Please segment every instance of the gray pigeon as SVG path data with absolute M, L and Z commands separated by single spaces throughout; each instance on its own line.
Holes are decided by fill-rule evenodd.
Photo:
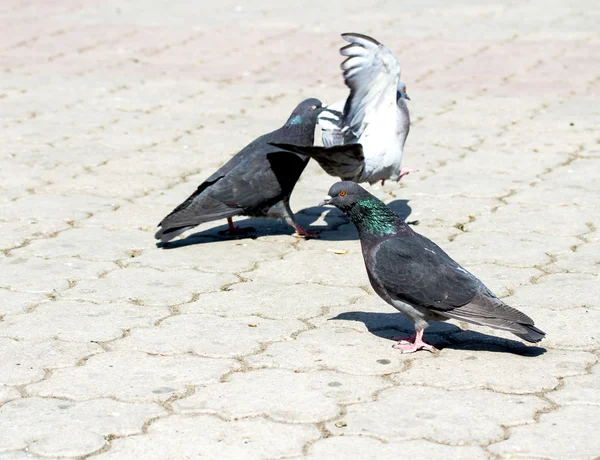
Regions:
M 327 173 L 335 177 L 360 183 L 365 182 L 373 183 L 389 179 L 398 181 L 415 168 L 401 168 L 404 147 L 410 126 L 410 119 L 406 101 L 410 99 L 406 93 L 406 85 L 400 81 L 400 65 L 389 49 L 371 37 L 354 33 L 344 33 L 341 37 L 351 44 L 341 47 L 340 53 L 348 58 L 341 64 L 346 85 L 350 88 L 350 94 L 348 98 L 326 107 L 319 116 L 318 123 L 322 131 L 323 147 L 284 146 L 288 150 L 307 155 L 315 159 Z
M 228 219 L 228 234 L 247 233 L 253 228 L 240 229 L 233 225 L 232 217 L 238 215 L 283 219 L 296 230 L 295 236 L 314 237 L 315 232 L 309 232 L 297 224 L 289 205 L 290 196 L 297 181 L 309 161 L 308 157 L 281 150 L 268 144 L 271 142 L 290 142 L 302 145 L 313 145 L 317 117 L 321 110 L 322 103 L 316 99 L 307 99 L 296 107 L 284 126 L 253 141 L 238 153 L 199 186 L 195 192 L 161 221 L 155 238 L 165 242 L 202 223 L 224 218 Z
M 495 296 L 482 282 L 452 259 L 436 244 L 414 231 L 394 212 L 381 201 L 352 181 L 334 183 L 322 204 L 335 205 L 350 218 L 358 230 L 367 273 L 372 286 L 378 295 L 414 322 L 415 336 L 402 341 L 393 346 L 409 354 L 420 349 L 435 351 L 434 347 L 423 341 L 423 333 L 430 320 L 444 321 L 449 318 L 508 331 L 529 342 L 539 342 L 546 334 L 534 325 L 534 321 L 523 313 L 507 305 Z

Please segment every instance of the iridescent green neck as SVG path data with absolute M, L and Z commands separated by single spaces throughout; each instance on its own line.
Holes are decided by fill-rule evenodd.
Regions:
M 347 213 L 355 225 L 360 233 L 367 233 L 374 236 L 382 236 L 396 233 L 397 222 L 400 220 L 397 214 L 396 214 L 381 201 L 375 198 L 366 198 L 356 202 L 356 203 Z

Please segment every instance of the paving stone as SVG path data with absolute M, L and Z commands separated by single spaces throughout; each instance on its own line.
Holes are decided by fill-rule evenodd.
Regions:
M 73 366 L 80 360 L 93 354 L 103 352 L 99 345 L 88 343 L 74 343 L 55 340 L 34 341 L 19 341 L 7 338 L 0 338 L 1 345 L 0 350 L 0 385 L 19 385 L 41 380 L 45 375 L 45 369 L 56 369 Z
M 87 302 L 61 301 L 43 303 L 37 307 L 33 313 L 22 315 L 12 315 L 6 318 L 0 324 L 0 336 L 13 338 L 19 340 L 31 340 L 35 341 L 54 338 L 65 341 L 74 342 L 103 342 L 120 338 L 125 330 L 140 326 L 151 326 L 156 321 L 170 315 L 168 307 L 151 307 L 120 303 L 98 305 Z
M 266 318 L 280 319 L 287 318 L 310 318 L 320 315 L 324 307 L 342 304 L 350 303 L 355 299 L 367 295 L 361 288 L 339 287 L 305 284 L 298 284 L 282 286 L 273 282 L 249 282 L 236 284 L 224 291 L 202 294 L 197 301 L 180 306 L 179 310 L 183 313 L 209 313 L 234 317 L 256 315 Z
M 517 288 L 512 296 L 504 300 L 511 305 L 517 308 L 522 305 L 538 305 L 541 307 L 554 310 L 565 310 L 570 308 L 585 307 L 592 309 L 596 309 L 600 308 L 600 303 L 590 288 L 597 284 L 598 280 L 596 276 L 585 274 L 550 274 L 539 279 L 537 283 Z
M 98 399 L 80 402 L 73 402 L 60 399 L 31 397 L 12 401 L 0 407 L 0 448 L 4 450 L 26 449 L 33 454 L 43 456 L 67 456 L 72 457 L 90 454 L 105 446 L 107 436 L 125 436 L 141 433 L 143 424 L 148 420 L 165 414 L 165 410 L 154 404 L 132 404 L 106 399 Z
M 586 223 L 590 221 L 589 210 L 571 205 L 555 206 L 536 204 L 522 204 L 502 205 L 493 213 L 486 213 L 477 217 L 475 221 L 465 225 L 466 231 L 499 231 L 514 234 L 535 232 L 546 235 L 561 236 L 573 236 L 585 234 L 590 230 Z
M 140 352 L 107 352 L 92 357 L 82 366 L 68 368 L 55 371 L 51 377 L 28 387 L 28 393 L 46 397 L 60 397 L 81 400 L 93 398 L 112 397 L 123 400 L 140 402 L 155 401 L 165 401 L 175 394 L 180 394 L 186 392 L 186 386 L 217 382 L 222 375 L 236 367 L 235 361 L 197 357 L 189 354 L 170 356 L 153 356 Z
M 376 391 L 391 385 L 381 377 L 369 376 L 353 376 L 330 371 L 325 371 L 302 373 L 281 369 L 263 369 L 244 373 L 232 374 L 225 382 L 198 388 L 192 396 L 177 401 L 174 405 L 175 411 L 181 413 L 202 413 L 215 414 L 230 419 L 235 419 L 267 415 L 271 420 L 288 423 L 315 423 L 338 416 L 342 410 L 340 404 L 352 404 L 371 400 L 371 395 Z M 281 392 L 282 387 L 294 388 L 294 392 Z
M 206 415 L 193 416 L 185 415 L 175 415 L 155 422 L 150 427 L 147 434 L 143 436 L 134 436 L 113 441 L 111 450 L 96 456 L 100 460 L 119 459 L 133 454 L 149 460 L 154 460 L 178 457 L 191 458 L 203 457 L 212 458 L 234 458 L 255 459 L 288 457 L 301 454 L 303 444 L 320 438 L 320 433 L 314 425 L 294 425 L 277 423 L 261 418 L 228 422 Z
M 145 251 L 141 256 L 131 259 L 125 262 L 127 266 L 148 266 L 164 270 L 169 270 L 187 268 L 192 268 L 202 271 L 236 273 L 251 270 L 258 261 L 278 259 L 292 249 L 288 244 L 266 243 L 257 240 L 245 239 L 244 240 L 214 241 L 202 240 L 195 244 L 174 249 L 152 250 Z M 206 249 L 210 249 L 210 257 L 206 256 Z
M 28 195 L 9 203 L 2 207 L 0 214 L 0 219 L 23 219 L 27 218 L 40 219 L 56 219 L 66 221 L 77 221 L 85 219 L 91 214 L 98 211 L 114 209 L 123 201 L 119 199 L 115 199 L 109 200 L 93 196 L 83 194 L 75 195 Z
M 31 257 L 56 258 L 61 257 L 77 257 L 90 260 L 117 260 L 126 258 L 138 251 L 154 246 L 147 233 L 135 230 L 110 231 L 98 228 L 77 228 L 64 231 L 54 238 L 37 240 L 22 248 L 14 250 L 11 255 L 24 258 Z
M 55 219 L 41 219 L 29 218 L 31 219 L 18 220 L 7 222 L 0 222 L 0 230 L 4 236 L 3 240 L 0 244 L 0 249 L 5 250 L 15 248 L 22 245 L 28 240 L 42 238 L 46 238 L 57 232 L 62 231 L 69 228 L 69 223 Z
M 72 281 L 96 278 L 109 271 L 116 269 L 117 265 L 112 262 L 87 261 L 74 258 L 59 260 L 46 260 L 39 258 L 30 258 L 11 257 L 3 259 L 4 273 L 0 279 L 1 287 L 21 291 L 36 293 L 53 293 L 57 291 L 63 291 L 69 288 Z
M 541 415 L 539 423 L 531 425 L 512 428 L 510 438 L 488 447 L 491 452 L 503 456 L 517 456 L 557 458 L 594 458 L 600 451 L 600 439 L 591 435 L 579 427 L 588 426 L 593 426 L 599 422 L 598 407 L 590 405 L 573 405 L 560 408 L 550 413 Z
M 517 287 L 530 284 L 532 280 L 544 274 L 541 270 L 534 268 L 508 267 L 502 265 L 490 264 L 482 264 L 480 265 L 471 265 L 467 267 L 470 272 L 484 282 L 485 285 L 500 298 L 510 295 Z
M 43 294 L 10 291 L 6 289 L 0 289 L 0 316 L 4 315 L 21 313 L 28 309 L 48 300 L 48 298 Z
M 576 245 L 581 241 L 573 237 L 558 237 L 546 235 L 526 234 L 518 234 L 512 235 L 501 233 L 484 231 L 475 233 L 468 232 L 459 234 L 450 244 L 441 245 L 443 249 L 462 265 L 467 266 L 471 264 L 490 263 L 519 267 L 531 267 L 551 262 L 547 254 L 552 247 L 552 254 L 567 253 L 572 246 Z
M 369 284 L 364 265 L 362 254 L 358 251 L 340 255 L 327 251 L 324 247 L 321 251 L 315 250 L 308 250 L 290 253 L 280 260 L 260 263 L 257 269 L 244 275 L 249 279 L 263 282 L 270 281 L 285 284 L 309 283 L 339 286 L 353 286 L 357 287 L 364 286 Z M 285 270 L 286 266 L 293 266 L 294 270 Z
M 292 334 L 307 328 L 302 322 L 294 319 L 273 320 L 252 316 L 224 318 L 215 315 L 196 314 L 192 315 L 178 315 L 166 319 L 156 328 L 135 328 L 130 335 L 110 345 L 111 349 L 120 350 L 139 350 L 154 354 L 167 354 L 192 352 L 198 355 L 212 357 L 233 357 L 245 355 L 259 351 L 262 343 L 277 341 L 289 340 Z M 227 335 L 223 335 L 223 331 L 227 331 Z
M 542 343 L 543 346 L 553 348 L 569 350 L 586 350 L 591 351 L 600 347 L 600 334 L 597 327 L 598 322 L 600 319 L 600 310 L 583 307 L 577 308 L 570 308 L 566 310 L 552 310 L 545 308 L 536 309 L 535 315 L 537 318 L 536 324 L 540 324 L 547 335 Z M 526 312 L 533 315 L 533 312 Z
M 377 401 L 349 406 L 343 419 L 347 426 L 339 428 L 333 423 L 328 423 L 327 427 L 334 435 L 372 435 L 388 442 L 418 438 L 423 438 L 440 443 L 457 445 L 466 444 L 482 444 L 503 439 L 503 430 L 501 425 L 509 426 L 534 422 L 533 417 L 536 411 L 549 406 L 536 396 L 514 395 L 506 395 L 480 390 L 451 390 L 414 386 L 407 386 L 382 391 Z M 402 408 L 403 423 L 393 423 L 394 415 L 398 413 L 398 407 Z M 471 427 L 468 431 L 463 429 L 466 424 Z
M 463 352 L 445 348 L 436 360 L 415 360 L 407 371 L 391 376 L 395 382 L 402 384 L 431 386 L 451 390 L 485 388 L 502 393 L 513 393 L 517 394 L 538 393 L 554 389 L 558 386 L 561 378 L 584 373 L 587 366 L 595 362 L 596 358 L 592 353 L 551 350 L 537 356 L 500 353 L 499 351 L 467 350 Z M 502 368 L 505 372 L 496 372 Z
M 111 272 L 101 279 L 89 280 L 84 280 L 78 283 L 76 287 L 65 293 L 65 298 L 72 299 L 80 299 L 95 302 L 127 301 L 152 306 L 161 306 L 177 304 L 188 302 L 193 299 L 193 293 L 215 291 L 239 280 L 234 275 L 204 273 L 194 270 L 180 270 L 163 272 L 152 268 L 139 268 L 131 267 Z
M 456 459 L 465 458 L 482 460 L 489 458 L 483 448 L 472 446 L 453 446 L 422 440 L 394 441 L 385 443 L 373 438 L 362 436 L 332 436 L 318 441 L 310 447 L 308 455 L 304 457 L 297 457 L 313 460 L 327 460 L 333 458 L 358 458 L 366 460 L 376 460 L 382 458 L 394 458 L 400 453 L 408 458 L 419 460 L 424 460 L 432 458 L 449 458 Z
M 409 355 L 403 354 L 392 348 L 393 342 L 388 338 L 397 334 L 395 330 L 380 331 L 375 335 L 368 333 L 361 333 L 348 328 L 336 328 L 332 329 L 317 329 L 304 332 L 298 335 L 296 339 L 292 341 L 275 343 L 268 346 L 263 353 L 245 359 L 251 367 L 273 367 L 303 371 L 331 369 L 354 375 L 385 375 L 403 370 Z M 420 354 L 419 359 L 430 359 L 429 354 Z
M 20 393 L 19 392 L 16 388 L 2 385 L 1 387 L 0 385 L 0 406 L 6 402 L 20 397 Z
M 548 394 L 547 397 L 560 406 L 575 405 L 600 405 L 600 380 L 599 376 L 600 372 L 598 365 L 595 365 L 589 374 L 570 377 L 564 379 L 562 387 L 556 391 Z
M 587 273 L 595 275 L 600 275 L 600 241 L 587 243 L 577 247 L 575 251 L 568 252 L 563 254 L 557 255 L 557 260 L 544 268 L 549 271 L 559 273 L 567 272 L 568 273 Z

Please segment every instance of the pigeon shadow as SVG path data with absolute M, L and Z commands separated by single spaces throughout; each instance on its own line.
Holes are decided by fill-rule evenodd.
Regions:
M 253 239 L 269 235 L 291 235 L 295 230 L 283 221 L 261 218 L 249 218 L 241 220 L 236 220 L 235 225 L 241 228 L 252 227 L 256 231 L 245 234 L 233 235 L 225 235 L 219 234 L 229 228 L 224 224 L 191 234 L 185 238 L 163 243 L 159 241 L 156 246 L 163 249 L 175 249 L 192 245 L 215 243 L 221 241 Z M 349 241 L 358 239 L 358 234 L 355 227 L 345 215 L 335 207 L 314 206 L 303 209 L 296 213 L 296 220 L 303 227 L 309 230 L 319 230 L 319 239 L 327 241 Z M 388 205 L 405 220 L 410 216 L 412 209 L 408 204 L 408 200 L 393 200 Z M 325 224 L 313 225 L 321 219 Z
M 535 357 L 544 354 L 547 350 L 542 347 L 525 344 L 519 341 L 493 336 L 470 330 L 464 330 L 451 323 L 432 321 L 426 331 L 427 342 L 441 350 L 446 348 L 460 350 L 483 351 L 513 354 L 526 357 Z M 379 337 L 391 340 L 396 335 L 408 337 L 414 333 L 413 323 L 400 313 L 381 313 L 355 311 L 342 313 L 328 320 L 354 321 L 363 323 L 371 333 Z

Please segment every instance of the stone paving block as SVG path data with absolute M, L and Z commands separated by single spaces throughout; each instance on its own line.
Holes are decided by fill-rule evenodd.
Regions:
M 170 249 L 150 249 L 140 256 L 125 261 L 126 266 L 148 266 L 163 270 L 185 269 L 192 268 L 202 271 L 236 273 L 248 271 L 255 267 L 256 262 L 277 259 L 293 249 L 287 244 L 270 243 L 266 244 L 259 240 L 248 239 L 238 240 L 233 239 L 220 241 L 200 240 L 194 245 L 192 240 L 189 245 L 177 247 L 178 242 L 172 242 Z M 207 257 L 207 250 L 211 252 Z
M 5 250 L 14 248 L 22 245 L 28 240 L 51 237 L 54 233 L 68 229 L 70 227 L 68 223 L 60 220 L 39 219 L 27 219 L 25 220 L 17 220 L 9 222 L 0 222 L 0 230 L 5 237 L 0 244 L 0 250 Z
M 34 306 L 48 300 L 48 299 L 44 294 L 34 293 L 28 293 L 11 291 L 4 289 L 0 289 L 0 316 L 4 315 L 21 313 Z
M 35 341 L 54 338 L 65 341 L 74 342 L 104 342 L 119 338 L 123 335 L 123 331 L 136 327 L 151 326 L 154 322 L 171 314 L 167 307 L 154 307 L 115 303 L 99 305 L 80 301 L 57 301 L 43 303 L 37 307 L 33 313 L 7 316 L 0 325 L 0 336 L 12 338 L 19 340 L 30 340 Z
M 170 354 L 191 352 L 203 356 L 223 358 L 230 358 L 245 355 L 259 351 L 262 343 L 282 341 L 291 339 L 291 335 L 306 328 L 303 322 L 293 319 L 270 320 L 252 316 L 223 318 L 215 315 L 197 314 L 192 315 L 179 315 L 168 318 L 161 322 L 158 328 L 135 328 L 130 335 L 110 345 L 111 350 L 138 350 L 154 354 Z
M 106 437 L 110 435 L 115 436 L 125 436 L 141 433 L 143 424 L 148 420 L 165 414 L 164 409 L 154 404 L 132 404 L 106 399 L 98 399 L 80 402 L 73 402 L 60 399 L 31 397 L 26 399 L 15 400 L 0 407 L 0 448 L 4 450 L 13 450 L 24 449 L 33 454 L 43 456 L 66 456 L 73 457 L 87 455 L 107 445 Z
M 600 302 L 594 293 L 592 287 L 596 285 L 598 281 L 596 276 L 586 274 L 570 273 L 561 273 L 559 274 L 550 274 L 539 279 L 537 283 L 524 286 L 517 288 L 512 296 L 504 300 L 511 305 L 517 308 L 522 305 L 537 305 L 544 308 L 555 310 L 564 310 L 579 307 L 586 307 L 590 309 L 600 309 Z
M 175 412 L 187 414 L 192 413 L 216 414 L 231 420 L 264 415 L 275 421 L 290 423 L 314 423 L 337 417 L 341 411 L 341 404 L 351 404 L 370 401 L 372 393 L 390 385 L 386 380 L 375 376 L 354 376 L 328 371 L 302 373 L 281 369 L 263 369 L 245 373 L 233 374 L 225 382 L 198 388 L 192 396 L 177 401 L 174 405 Z M 294 388 L 293 392 L 282 392 L 281 387 Z
M 550 272 L 561 273 L 565 272 L 570 273 L 586 273 L 594 275 L 600 274 L 600 241 L 582 244 L 574 251 L 558 255 L 556 261 L 544 268 Z M 584 237 L 588 238 L 588 234 Z
M 164 401 L 177 394 L 184 394 L 187 386 L 217 382 L 222 375 L 238 367 L 233 360 L 202 358 L 188 354 L 182 354 L 171 356 L 152 356 L 145 353 L 133 351 L 134 352 L 108 352 L 93 356 L 81 366 L 68 368 L 55 371 L 51 377 L 28 387 L 28 393 L 44 397 L 59 397 L 80 400 L 108 397 L 135 402 Z
M 575 405 L 593 405 L 600 406 L 600 380 L 599 375 L 600 368 L 596 364 L 589 374 L 564 378 L 562 387 L 556 391 L 548 394 L 547 397 L 560 406 Z
M 572 405 L 560 408 L 547 414 L 541 414 L 539 423 L 511 428 L 511 434 L 508 439 L 488 447 L 489 452 L 506 457 L 510 456 L 560 458 L 595 458 L 600 450 L 600 439 L 594 436 L 590 436 L 587 430 L 580 428 L 586 426 L 595 426 L 599 420 L 599 412 L 597 406 L 587 405 Z
M 68 289 L 71 285 L 70 281 L 96 278 L 112 270 L 116 269 L 117 265 L 112 262 L 87 261 L 74 258 L 64 259 L 59 261 L 34 258 L 7 257 L 3 259 L 4 271 L 3 275 L 0 279 L 1 287 L 21 291 L 35 293 L 51 293 Z
M 327 427 L 334 435 L 372 435 L 388 442 L 418 438 L 423 438 L 440 443 L 458 445 L 467 444 L 474 445 L 503 440 L 503 430 L 501 425 L 509 426 L 534 422 L 533 417 L 536 411 L 547 408 L 548 404 L 535 396 L 498 394 L 490 391 L 474 390 L 464 390 L 450 391 L 442 389 L 414 386 L 409 386 L 384 390 L 376 401 L 357 405 L 349 406 L 343 419 L 347 426 L 339 428 L 333 423 L 328 423 Z M 403 423 L 392 422 L 398 413 L 398 407 L 402 409 Z M 466 423 L 470 426 L 470 430 L 463 430 Z
M 0 385 L 0 406 L 4 404 L 6 402 L 20 397 L 20 393 L 16 388 L 2 385 L 1 387 Z
M 234 284 L 225 291 L 201 294 L 197 301 L 179 306 L 179 310 L 183 313 L 210 313 L 222 316 L 237 317 L 252 315 L 275 319 L 295 318 L 299 319 L 315 317 L 321 314 L 325 307 L 348 303 L 357 298 L 367 295 L 361 288 L 338 287 L 304 284 L 296 284 L 283 286 L 267 282 L 250 282 Z
M 145 436 L 132 436 L 124 439 L 114 440 L 110 450 L 97 456 L 99 460 L 119 459 L 133 454 L 147 460 L 159 460 L 178 457 L 189 458 L 205 457 L 210 458 L 234 458 L 255 459 L 288 457 L 301 454 L 303 445 L 320 437 L 318 429 L 312 425 L 293 425 L 277 423 L 261 418 L 228 422 L 206 415 L 195 416 L 175 415 L 153 422 Z
M 294 457 L 312 460 L 328 460 L 334 458 L 358 458 L 366 460 L 377 460 L 383 458 L 393 458 L 399 455 L 416 460 L 426 460 L 432 458 L 465 459 L 483 460 L 489 457 L 482 448 L 474 446 L 452 446 L 424 440 L 416 440 L 384 442 L 365 436 L 334 436 L 318 441 L 309 448 L 308 455 L 301 457 Z
M 253 368 L 270 367 L 289 369 L 301 371 L 322 370 L 334 370 L 354 375 L 385 375 L 404 370 L 406 361 L 411 359 L 409 355 L 403 354 L 392 348 L 393 342 L 388 338 L 398 334 L 395 330 L 380 331 L 375 335 L 368 333 L 361 333 L 349 328 L 337 328 L 333 329 L 314 329 L 302 333 L 293 341 L 270 344 L 263 353 L 244 359 Z M 421 354 L 418 359 L 431 359 L 430 354 Z
M 238 281 L 237 277 L 227 274 L 217 274 L 205 273 L 189 269 L 163 272 L 152 268 L 140 268 L 133 267 L 117 270 L 109 273 L 104 277 L 100 279 L 82 281 L 64 295 L 65 299 L 85 300 L 96 302 L 111 302 L 127 301 L 150 306 L 161 306 L 179 304 L 191 301 L 194 297 L 193 293 L 216 291 L 225 286 Z
M 85 219 L 91 214 L 98 211 L 115 209 L 118 205 L 122 203 L 122 200 L 115 198 L 108 200 L 104 198 L 83 194 L 65 196 L 58 194 L 54 195 L 49 193 L 45 193 L 41 196 L 35 195 L 27 195 L 22 197 L 3 206 L 0 212 L 0 219 L 24 219 L 28 218 L 41 219 L 52 219 L 68 221 L 77 221 Z
M 536 268 L 506 267 L 506 266 L 487 263 L 489 264 L 471 265 L 466 267 L 471 273 L 477 277 L 500 298 L 510 295 L 517 287 L 530 284 L 532 280 L 542 275 L 544 272 Z
M 532 267 L 545 264 L 551 261 L 548 255 L 548 248 L 552 248 L 552 254 L 567 253 L 572 246 L 579 244 L 580 240 L 573 237 L 562 237 L 533 234 L 510 234 L 494 232 L 481 232 L 474 233 L 468 232 L 460 233 L 451 243 L 442 245 L 443 249 L 462 265 L 468 266 L 473 264 L 492 263 L 516 267 Z
M 415 360 L 407 371 L 391 376 L 398 384 L 431 386 L 449 390 L 486 388 L 496 392 L 517 394 L 538 393 L 554 389 L 558 386 L 561 378 L 585 373 L 586 367 L 596 361 L 595 355 L 583 352 L 550 350 L 538 356 L 522 356 L 494 351 L 488 352 L 481 350 L 460 352 L 459 350 L 445 349 L 436 360 Z M 496 372 L 502 368 L 506 372 Z
M 585 209 L 573 206 L 557 206 L 549 207 L 545 205 L 518 204 L 500 206 L 496 212 L 478 216 L 476 221 L 464 225 L 468 232 L 479 231 L 505 231 L 509 229 L 512 234 L 533 232 L 547 235 L 560 236 L 575 236 L 587 233 L 590 229 L 586 223 L 590 221 L 589 212 Z
M 127 258 L 132 254 L 147 248 L 153 245 L 147 233 L 142 231 L 129 229 L 120 231 L 113 231 L 97 228 L 74 228 L 62 232 L 54 238 L 50 238 L 33 241 L 25 247 L 12 251 L 12 256 L 25 258 L 30 257 L 57 258 L 62 257 L 76 257 L 89 260 L 117 260 Z
M 23 341 L 2 337 L 0 341 L 1 345 L 0 350 L 0 385 L 20 385 L 38 381 L 44 378 L 46 369 L 56 369 L 73 366 L 80 360 L 89 356 L 103 351 L 101 347 L 95 344 L 66 342 L 51 339 L 42 341 Z
M 261 262 L 257 269 L 244 275 L 249 279 L 262 282 L 271 281 L 283 284 L 312 283 L 325 285 L 358 287 L 369 285 L 363 261 L 362 255 L 358 250 L 339 255 L 325 250 L 305 250 L 300 252 L 295 252 L 285 255 L 281 260 Z M 288 266 L 293 266 L 294 270 L 284 270 Z
M 600 347 L 600 334 L 597 326 L 600 319 L 600 309 L 595 309 L 584 307 L 576 307 L 565 310 L 541 308 L 526 310 L 528 314 L 535 317 L 536 323 L 540 325 L 547 334 L 542 344 L 545 347 L 567 350 L 583 350 L 592 351 Z

